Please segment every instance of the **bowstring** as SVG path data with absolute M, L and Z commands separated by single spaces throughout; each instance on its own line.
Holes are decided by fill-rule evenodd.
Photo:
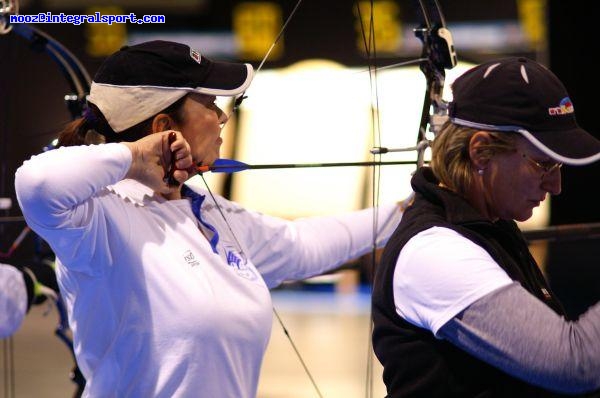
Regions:
M 272 310 L 280 325 L 287 339 L 291 345 L 307 376 L 311 382 L 319 398 L 324 398 L 304 360 L 283 321 L 273 305 Z M 260 71 L 267 60 L 270 54 L 283 35 L 284 31 L 301 4 L 303 0 L 298 0 L 283 25 L 281 29 L 257 68 L 255 75 Z M 225 223 L 239 250 L 242 255 L 247 258 L 243 252 L 243 249 L 227 218 L 221 208 L 204 177 L 202 173 L 200 175 L 209 194 Z M 245 92 L 237 96 L 234 101 L 231 112 L 227 120 L 231 120 L 230 116 L 237 112 L 242 102 L 245 98 Z
M 324 398 L 312 375 L 290 334 L 282 319 L 276 310 L 275 306 L 272 306 L 272 310 L 282 328 L 284 333 L 292 347 L 296 355 L 315 390 L 319 398 Z M 234 240 L 238 250 L 244 258 L 248 258 L 245 254 L 242 246 L 232 228 L 219 203 L 218 203 L 203 174 L 199 174 L 214 204 L 226 225 L 230 235 Z
M 368 62 L 369 79 L 369 83 L 371 94 L 371 125 L 373 146 L 376 147 L 381 146 L 381 128 L 379 108 L 379 102 L 377 78 L 377 55 L 374 14 L 374 1 L 370 0 L 370 12 L 368 24 L 368 34 L 363 22 L 364 21 L 359 1 L 355 2 L 358 17 L 360 22 L 361 32 L 364 47 Z M 378 217 L 380 194 L 381 168 L 378 166 L 372 168 L 372 184 L 371 199 L 373 207 L 372 234 L 373 239 L 372 244 L 371 261 L 369 274 L 372 284 L 376 263 L 377 245 Z M 373 332 L 372 312 L 369 308 L 369 327 L 367 337 L 367 350 L 365 382 L 365 396 L 369 398 L 373 397 L 373 376 L 374 378 L 373 369 L 374 363 L 372 343 L 371 337 Z M 381 153 L 372 153 L 373 161 L 381 161 Z
M 389 65 L 379 68 L 376 62 L 377 58 L 374 15 L 374 0 L 370 0 L 369 33 L 366 33 L 358 0 L 355 4 L 361 25 L 361 31 L 368 62 L 369 79 L 371 91 L 371 95 L 373 99 L 371 107 L 373 140 L 375 147 L 381 148 L 381 129 L 377 77 L 378 70 L 388 69 L 397 66 L 402 66 L 430 61 L 430 57 L 421 57 L 417 59 Z M 375 272 L 377 248 L 378 214 L 380 199 L 381 167 L 377 166 L 372 169 L 372 179 L 373 183 L 372 196 L 372 201 L 374 209 L 372 254 L 370 276 L 373 282 Z M 373 323 L 371 309 L 369 315 L 369 326 L 366 379 L 366 385 L 365 396 L 369 398 L 373 397 L 373 364 L 375 359 L 372 344 Z M 413 148 L 407 148 L 402 150 L 416 150 L 418 159 L 422 156 L 429 143 L 426 139 L 421 141 Z M 399 204 L 402 211 L 412 202 L 414 192 Z M 374 160 L 381 161 L 381 154 L 387 151 L 371 151 Z M 430 25 L 427 12 L 422 10 L 428 26 Z M 435 0 L 435 4 L 438 10 L 440 9 L 438 2 Z M 424 7 L 423 2 L 419 1 L 420 6 Z M 440 11 L 440 16 L 443 22 L 443 16 Z M 429 90 L 426 95 L 430 95 Z
M 291 337 L 287 328 L 284 324 L 281 318 L 273 305 L 273 312 L 282 328 L 298 358 L 300 360 L 301 364 L 309 378 L 319 397 L 324 398 L 314 379 L 312 375 L 304 361 Z
M 203 174 L 199 174 L 214 204 L 225 223 L 228 229 L 230 235 L 234 240 L 238 250 L 243 257 L 247 258 L 242 247 L 229 222 L 227 218 L 222 210 L 221 205 L 217 201 L 205 179 Z
M 259 73 L 262 68 L 273 50 L 283 36 L 288 24 L 292 19 L 303 0 L 298 0 L 282 26 L 276 37 L 264 56 L 259 65 L 254 73 L 255 75 Z M 233 102 L 232 109 L 229 116 L 233 115 L 238 109 L 244 99 L 246 98 L 245 91 L 237 96 Z

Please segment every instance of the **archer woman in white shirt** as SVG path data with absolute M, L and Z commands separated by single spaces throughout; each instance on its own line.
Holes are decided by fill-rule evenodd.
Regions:
M 78 363 L 87 381 L 84 397 L 255 397 L 261 363 L 270 335 L 273 311 L 269 290 L 284 281 L 309 277 L 329 270 L 370 250 L 373 211 L 366 210 L 343 215 L 287 221 L 244 209 L 240 205 L 203 190 L 195 190 L 183 184 L 196 171 L 196 165 L 209 165 L 219 157 L 220 131 L 228 117 L 215 105 L 216 96 L 235 96 L 245 92 L 253 77 L 251 65 L 214 62 L 202 56 L 200 52 L 178 43 L 154 41 L 120 49 L 103 63 L 93 81 L 85 117 L 72 123 L 60 137 L 59 148 L 31 158 L 16 173 L 17 196 L 28 224 L 50 244 L 58 259 L 57 276 L 68 309 Z M 380 242 L 386 241 L 402 214 L 395 204 L 379 208 Z M 85 145 L 90 129 L 104 137 L 105 144 Z

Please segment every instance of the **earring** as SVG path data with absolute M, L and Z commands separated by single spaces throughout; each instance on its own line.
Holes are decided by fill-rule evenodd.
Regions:
M 483 175 L 484 174 L 484 170 L 486 169 L 478 169 L 478 173 L 479 175 Z

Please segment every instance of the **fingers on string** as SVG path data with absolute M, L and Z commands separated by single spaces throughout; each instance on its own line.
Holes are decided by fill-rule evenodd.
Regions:
M 163 135 L 163 167 L 165 171 L 164 181 L 169 186 L 178 186 L 190 177 L 189 173 L 187 169 L 193 164 L 191 154 L 190 146 L 180 133 L 175 131 L 170 131 Z
M 179 182 L 175 179 L 174 174 L 176 170 L 176 165 L 175 167 L 176 159 L 175 154 L 171 148 L 172 144 L 177 140 L 177 135 L 175 131 L 170 131 L 161 135 L 162 143 L 162 152 L 161 161 L 164 173 L 163 181 L 169 186 L 178 186 Z

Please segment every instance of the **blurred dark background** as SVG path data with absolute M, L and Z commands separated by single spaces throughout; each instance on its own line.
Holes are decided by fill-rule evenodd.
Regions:
M 596 63 L 591 60 L 598 45 L 595 40 L 596 13 L 590 11 L 590 2 L 550 0 L 490 1 L 440 0 L 448 26 L 454 35 L 459 60 L 479 62 L 505 55 L 523 55 L 534 58 L 550 67 L 565 84 L 575 105 L 579 124 L 600 138 L 600 127 L 595 123 Z M 90 13 L 97 9 L 104 14 L 166 15 L 166 23 L 141 25 L 61 24 L 38 24 L 34 25 L 56 39 L 76 55 L 92 76 L 105 56 L 127 42 L 158 37 L 197 37 L 203 48 L 213 47 L 209 54 L 224 59 L 249 61 L 256 67 L 265 53 L 265 43 L 270 44 L 278 28 L 293 9 L 295 2 L 282 0 L 269 2 L 222 0 L 188 0 L 175 2 L 149 1 L 112 1 L 109 7 L 100 2 L 53 0 L 21 2 L 21 14 L 44 12 L 72 14 Z M 23 161 L 42 150 L 71 117 L 63 98 L 72 91 L 57 66 L 46 53 L 37 51 L 27 40 L 12 32 L 0 37 L 0 198 L 11 198 L 12 208 L 0 210 L 0 251 L 6 252 L 24 226 L 24 222 L 7 218 L 21 216 L 14 194 L 13 173 Z M 332 59 L 349 66 L 366 65 L 367 60 L 359 42 L 357 21 L 369 16 L 357 12 L 353 2 L 336 0 L 316 1 L 304 0 L 287 28 L 281 45 L 276 48 L 264 68 L 284 66 L 306 58 Z M 551 283 L 572 314 L 577 314 L 600 298 L 600 280 L 598 266 L 600 247 L 598 239 L 548 243 L 546 270 Z M 591 167 L 563 167 L 563 194 L 551 200 L 551 225 L 600 222 L 600 216 L 594 191 L 600 170 L 599 162 Z M 411 33 L 418 20 L 416 3 L 408 1 L 375 1 L 382 40 L 377 63 L 388 64 L 419 56 L 420 45 Z M 31 233 L 11 258 L 25 261 L 36 253 L 35 240 Z M 398 36 L 386 45 L 385 38 L 393 31 Z

